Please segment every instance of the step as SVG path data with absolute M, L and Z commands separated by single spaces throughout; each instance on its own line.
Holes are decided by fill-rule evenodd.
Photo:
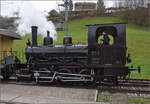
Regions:
M 31 74 L 27 75 L 21 74 L 16 74 L 17 78 L 18 77 L 30 78 L 31 76 Z
M 52 79 L 54 77 L 38 77 L 38 79 Z

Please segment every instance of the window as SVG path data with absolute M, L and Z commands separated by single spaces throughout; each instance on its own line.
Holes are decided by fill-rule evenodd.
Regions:
M 96 31 L 96 40 L 98 44 L 103 44 L 103 39 L 104 41 L 103 37 L 104 39 L 104 35 L 101 34 L 104 32 L 108 35 L 108 36 L 110 40 L 109 41 L 109 45 L 111 45 L 116 44 L 117 32 L 116 28 L 112 27 L 107 27 L 109 26 L 105 27 L 99 27 Z
M 113 45 L 114 43 L 114 37 L 110 34 L 108 34 L 109 40 L 110 38 L 109 45 Z M 101 40 L 105 40 L 104 39 L 103 35 L 99 35 L 98 39 L 97 43 L 98 41 L 98 44 L 103 44 L 103 41 Z

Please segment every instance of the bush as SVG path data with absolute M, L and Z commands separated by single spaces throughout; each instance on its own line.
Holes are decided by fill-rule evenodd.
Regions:
M 140 7 L 137 8 L 133 10 L 134 9 L 130 10 L 126 10 L 118 13 L 118 16 L 122 18 L 128 22 L 129 23 L 131 23 L 137 25 L 141 27 L 148 27 L 149 25 L 149 24 L 148 20 L 149 22 L 148 18 L 149 20 L 148 13 L 148 8 Z

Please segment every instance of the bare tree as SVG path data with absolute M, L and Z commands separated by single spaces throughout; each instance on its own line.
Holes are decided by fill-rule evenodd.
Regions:
M 105 12 L 105 6 L 103 0 L 98 0 L 97 5 L 97 10 L 100 14 L 104 14 Z
M 144 2 L 147 0 L 123 0 L 125 1 L 121 3 L 123 3 L 124 11 L 121 11 L 119 15 L 121 17 L 127 21 L 136 25 L 142 26 L 146 26 L 144 27 L 148 26 L 148 21 L 147 23 L 148 19 L 148 11 L 146 7 L 146 3 Z M 119 5 L 120 7 L 122 6 L 120 5 Z
M 127 9 L 131 9 L 129 10 L 135 9 L 139 7 L 144 7 L 145 5 L 145 0 L 125 0 L 124 5 Z
M 72 11 L 73 9 L 73 4 L 72 0 L 69 0 L 69 11 Z

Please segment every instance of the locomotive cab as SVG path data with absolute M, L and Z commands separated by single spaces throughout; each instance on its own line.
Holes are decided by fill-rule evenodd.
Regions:
M 121 23 L 117 24 L 103 24 L 97 25 L 99 24 L 93 25 L 88 25 L 88 39 L 89 55 L 91 56 L 91 60 L 89 60 L 89 64 L 93 64 L 104 65 L 108 64 L 112 65 L 116 64 L 117 65 L 125 65 L 126 61 L 126 28 L 125 23 Z M 102 32 L 105 31 L 106 33 L 111 35 L 114 43 L 106 45 L 98 43 L 98 38 L 101 37 L 102 37 Z M 97 63 L 95 60 L 94 62 L 96 56 L 97 59 Z
M 117 79 L 118 76 L 125 76 L 129 74 L 130 70 L 129 68 L 125 66 L 126 62 L 126 49 L 127 51 L 126 44 L 126 23 L 114 23 L 112 24 L 101 24 L 87 25 L 88 27 L 88 47 L 89 61 L 88 59 L 89 66 L 90 66 L 96 69 L 96 73 L 100 73 L 102 74 L 98 74 L 97 77 L 101 77 L 106 78 L 104 77 L 109 77 Z M 101 35 L 103 31 L 109 34 L 113 37 L 113 44 L 106 45 L 98 43 L 98 38 L 103 35 Z

